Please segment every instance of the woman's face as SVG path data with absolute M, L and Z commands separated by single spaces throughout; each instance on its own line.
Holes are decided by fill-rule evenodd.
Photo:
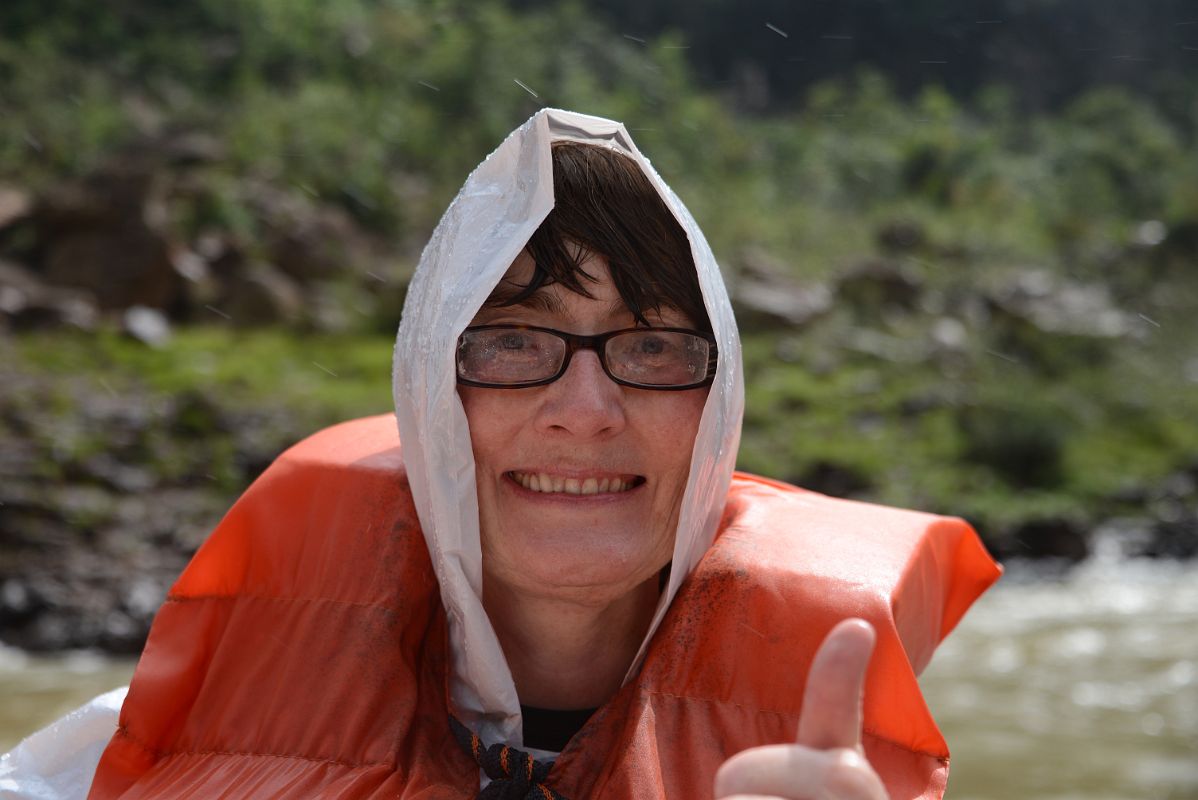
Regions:
M 601 603 L 613 600 L 655 576 L 671 558 L 680 505 L 707 390 L 657 391 L 621 387 L 606 376 L 594 351 L 576 351 L 563 377 L 548 385 L 521 389 L 458 388 L 469 423 L 476 467 L 484 572 L 489 591 L 501 586 L 531 596 Z M 556 285 L 545 286 L 523 305 L 481 310 L 472 324 L 525 324 L 589 336 L 637 324 L 610 280 L 605 259 L 593 256 L 582 267 L 600 282 L 586 285 L 593 297 L 587 298 Z M 692 321 L 679 313 L 667 310 L 647 318 L 653 326 L 692 327 Z M 532 275 L 533 261 L 523 253 L 506 276 L 523 286 Z

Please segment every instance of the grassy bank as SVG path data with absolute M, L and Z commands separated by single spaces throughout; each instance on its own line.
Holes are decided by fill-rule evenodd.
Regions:
M 1183 390 L 1171 358 L 1152 338 L 1129 339 L 1114 346 L 1099 365 L 1078 362 L 1068 373 L 1047 381 L 1036 366 L 992 349 L 984 340 L 933 358 L 903 354 L 899 323 L 865 341 L 890 343 L 895 351 L 865 347 L 857 325 L 833 317 L 801 335 L 747 334 L 745 342 L 748 394 L 740 467 L 833 492 L 967 516 L 992 538 L 1030 521 L 1066 517 L 1088 526 L 1113 516 L 1141 513 L 1155 485 L 1198 461 L 1198 392 Z M 390 337 L 299 335 L 279 330 L 247 332 L 217 326 L 179 330 L 165 347 L 151 348 L 113 332 L 90 335 L 41 334 L 0 339 L 0 352 L 10 384 L 3 401 L 6 420 L 21 420 L 19 435 L 34 438 L 41 456 L 34 475 L 62 481 L 65 465 L 109 449 L 121 457 L 121 444 L 89 408 L 93 404 L 144 408 L 144 424 L 163 446 L 124 451 L 130 459 L 168 481 L 213 481 L 232 500 L 272 455 L 306 433 L 336 421 L 390 410 Z M 253 460 L 243 456 L 248 435 L 260 452 Z

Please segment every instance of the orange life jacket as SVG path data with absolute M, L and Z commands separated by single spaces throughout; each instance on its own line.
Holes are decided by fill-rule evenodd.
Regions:
M 281 456 L 233 507 L 173 587 L 153 626 L 120 717 L 119 728 L 101 759 L 89 798 L 107 798 L 475 798 L 479 789 L 478 767 L 453 739 L 447 705 L 447 621 L 405 476 L 392 416 L 347 422 L 313 435 Z M 967 525 L 958 520 L 834 499 L 740 473 L 734 480 L 717 540 L 675 599 L 637 678 L 625 685 L 575 736 L 556 762 L 546 782 L 567 798 L 710 798 L 714 772 L 727 757 L 750 746 L 794 740 L 808 664 L 827 630 L 846 616 L 864 617 L 878 630 L 878 643 L 865 686 L 864 747 L 894 800 L 941 797 L 948 771 L 948 750 L 922 699 L 915 677 L 938 643 L 999 572 Z

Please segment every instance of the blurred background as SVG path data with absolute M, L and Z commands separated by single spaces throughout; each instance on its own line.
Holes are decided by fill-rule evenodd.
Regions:
M 706 231 L 733 291 L 745 344 L 748 399 L 740 467 L 839 495 L 965 516 L 1009 571 L 947 643 L 922 682 L 954 752 L 950 798 L 1198 798 L 1198 120 L 1198 7 L 1190 0 L 788 1 L 350 0 L 2 0 L 0 29 L 0 751 L 83 700 L 126 681 L 164 591 L 231 502 L 282 449 L 321 425 L 390 409 L 389 360 L 406 281 L 433 226 L 470 170 L 515 127 L 544 105 L 619 118 Z

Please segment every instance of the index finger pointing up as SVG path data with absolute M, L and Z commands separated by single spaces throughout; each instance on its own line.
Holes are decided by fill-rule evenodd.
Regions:
M 862 699 L 865 676 L 876 638 L 873 628 L 864 620 L 850 619 L 841 622 L 827 635 L 816 654 L 809 672 L 801 711 L 797 739 L 797 744 L 817 749 L 856 748 L 860 745 L 862 726 Z

